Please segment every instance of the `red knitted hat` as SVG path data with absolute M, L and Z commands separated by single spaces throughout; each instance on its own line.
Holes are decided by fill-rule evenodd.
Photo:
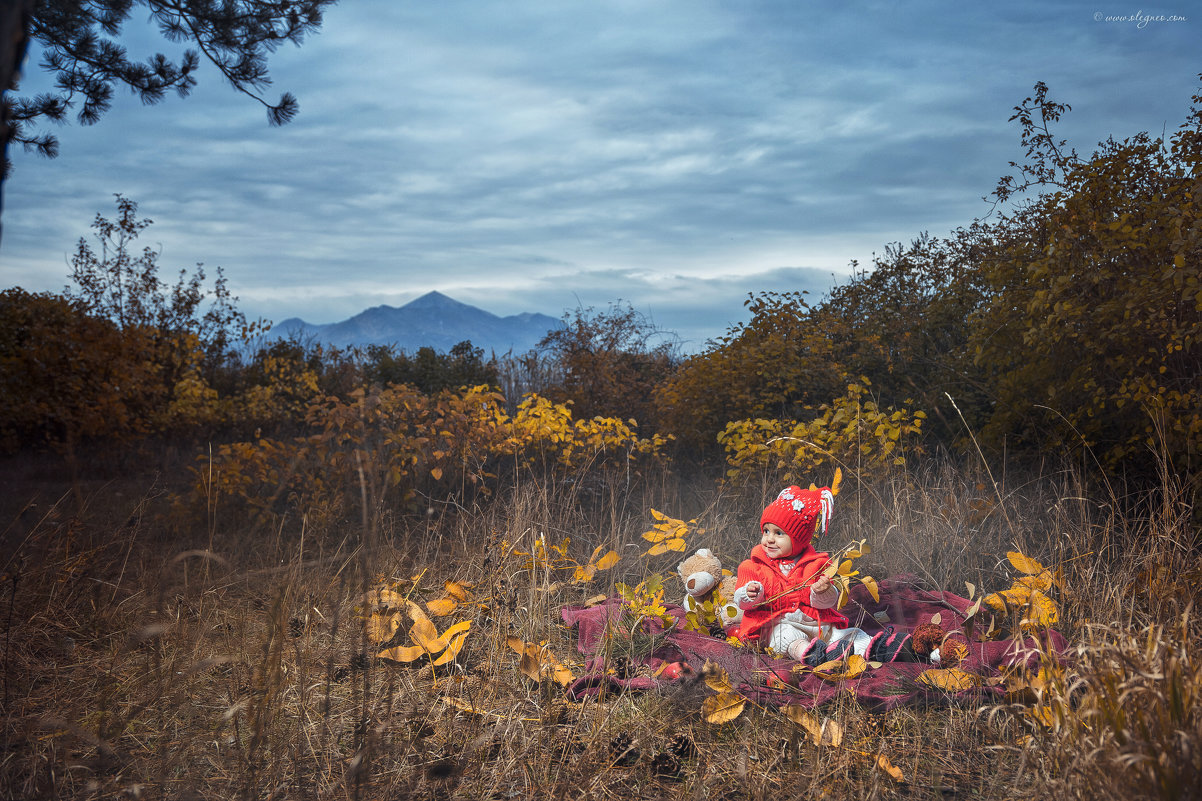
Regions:
M 763 512 L 760 522 L 761 531 L 766 523 L 772 523 L 780 527 L 792 540 L 794 553 L 799 552 L 809 545 L 814 534 L 824 534 L 828 528 L 833 506 L 833 493 L 826 487 L 814 490 L 804 490 L 797 486 L 790 486 L 781 492 L 776 499 Z

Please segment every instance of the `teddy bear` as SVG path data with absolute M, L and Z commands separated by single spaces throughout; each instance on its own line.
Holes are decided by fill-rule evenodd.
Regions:
M 912 632 L 911 643 L 913 651 L 921 660 L 947 667 L 955 667 L 968 657 L 968 649 L 964 642 L 949 637 L 947 632 L 941 625 L 929 622 L 918 626 Z
M 736 576 L 724 575 L 720 559 L 709 549 L 703 548 L 698 550 L 679 564 L 677 570 L 685 587 L 686 594 L 682 604 L 694 629 L 708 630 L 712 624 L 728 635 L 735 631 L 742 620 L 743 612 L 733 602 L 733 595 L 736 585 Z

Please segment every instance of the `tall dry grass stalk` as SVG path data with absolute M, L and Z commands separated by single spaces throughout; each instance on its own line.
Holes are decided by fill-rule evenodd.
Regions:
M 1016 548 L 1064 571 L 1063 627 L 1076 650 L 1062 689 L 1045 689 L 1041 704 L 1063 711 L 1068 723 L 1046 728 L 1017 707 L 991 715 L 952 706 L 872 715 L 844 695 L 818 712 L 840 724 L 859 751 L 886 754 L 907 776 L 902 786 L 850 751 L 806 746 L 796 726 L 771 710 L 751 709 L 733 723 L 712 727 L 699 716 L 705 685 L 686 682 L 661 692 L 571 703 L 553 681 L 524 678 L 509 639 L 542 644 L 557 661 L 580 671 L 573 635 L 560 624 L 559 608 L 672 569 L 682 554 L 642 557 L 652 507 L 703 527 L 687 547 L 710 547 L 732 568 L 754 543 L 759 513 L 779 486 L 722 486 L 663 473 L 596 472 L 583 480 L 523 480 L 486 503 L 464 508 L 447 499 L 425 498 L 427 514 L 413 518 L 378 506 L 365 488 L 362 514 L 318 514 L 253 532 L 222 516 L 188 526 L 156 490 L 136 498 L 94 493 L 80 514 L 53 503 L 8 525 L 0 616 L 4 621 L 4 711 L 0 798 L 744 798 L 939 798 L 951 793 L 993 799 L 1134 792 L 1164 797 L 1196 780 L 1196 617 L 1187 611 L 1199 567 L 1178 501 L 1130 517 L 1108 496 L 1098 497 L 1071 471 L 1028 477 L 997 475 L 997 488 L 979 469 L 935 460 L 849 484 L 838 500 L 830 547 L 866 537 L 875 550 L 862 564 L 872 575 L 911 574 L 933 587 L 961 591 L 966 580 L 987 591 L 1009 584 L 1004 553 Z M 433 670 L 426 659 L 405 665 L 378 659 L 363 626 L 364 590 L 387 584 L 422 603 L 438 596 L 448 580 L 472 585 L 472 599 L 454 613 L 472 627 L 454 664 Z M 582 585 L 524 555 L 539 538 L 584 560 L 598 544 L 619 551 L 620 564 Z M 669 600 L 684 590 L 669 579 Z

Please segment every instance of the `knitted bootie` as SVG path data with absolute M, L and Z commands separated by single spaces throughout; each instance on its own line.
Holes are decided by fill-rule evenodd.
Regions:
M 825 656 L 826 661 L 845 659 L 854 652 L 854 644 L 852 640 L 844 639 L 836 642 L 828 646 Z
M 887 626 L 884 630 L 873 637 L 868 647 L 868 657 L 869 661 L 885 663 L 898 662 L 916 662 L 921 660 L 913 651 L 910 635 L 898 632 L 891 626 Z
M 826 657 L 828 649 L 827 643 L 820 639 L 816 638 L 803 645 L 797 658 L 797 660 L 812 668 L 829 661 Z M 793 645 L 790 649 L 791 656 L 793 651 Z M 801 643 L 794 643 L 794 645 L 801 645 Z

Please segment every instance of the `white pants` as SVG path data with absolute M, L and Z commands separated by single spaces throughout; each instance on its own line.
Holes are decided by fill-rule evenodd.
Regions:
M 829 624 L 822 625 L 799 609 L 788 613 L 774 624 L 767 644 L 779 654 L 786 655 L 790 654 L 790 646 L 799 643 L 794 650 L 801 650 L 814 639 L 823 639 L 828 645 L 843 640 L 852 640 L 852 653 L 866 657 L 872 636 L 856 627 L 839 628 Z

